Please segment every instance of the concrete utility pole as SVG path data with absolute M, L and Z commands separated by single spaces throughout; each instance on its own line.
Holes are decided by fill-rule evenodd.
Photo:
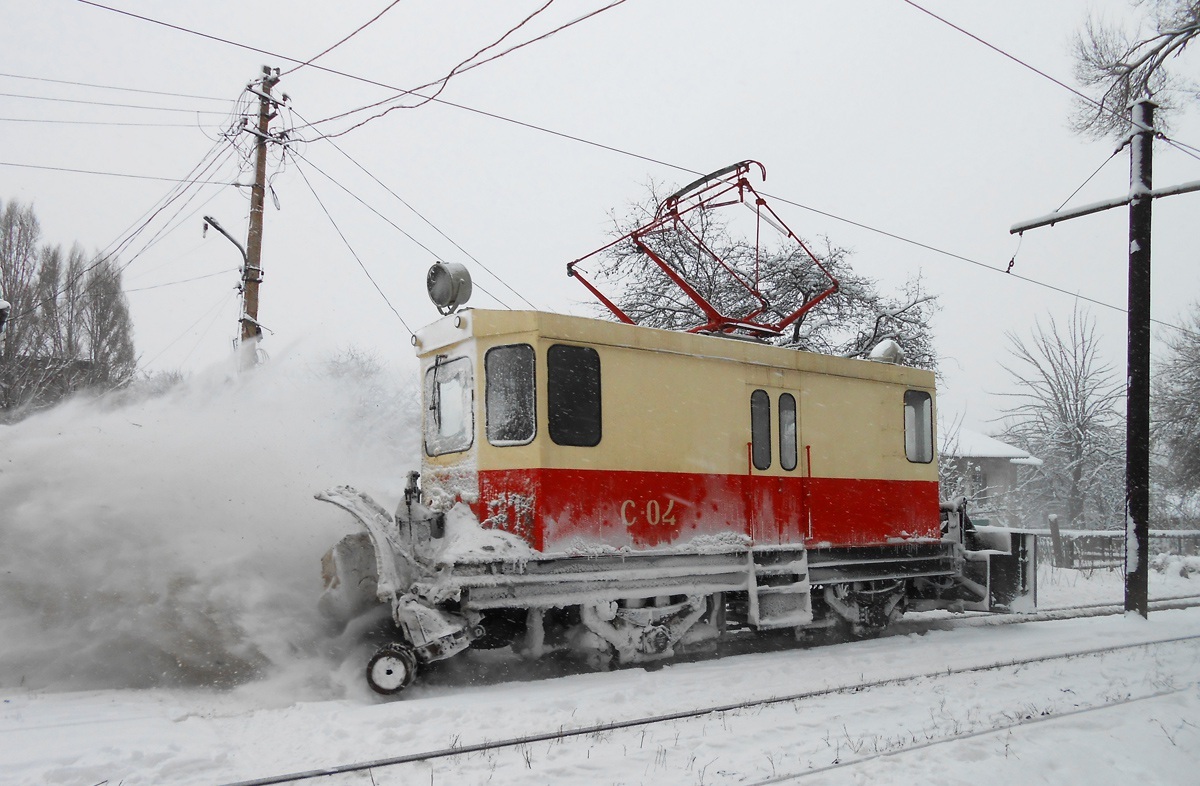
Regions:
M 1151 207 L 1153 198 L 1200 191 L 1200 180 L 1156 191 L 1152 187 L 1152 156 L 1154 103 L 1145 99 L 1131 107 L 1130 166 L 1130 192 L 1126 197 L 1087 205 L 1014 225 L 1009 232 L 1015 233 L 1129 204 L 1129 235 L 1126 460 L 1126 572 L 1125 609 L 1148 618 L 1148 564 L 1150 385 L 1150 357 Z
M 259 286 L 262 280 L 261 258 L 263 225 L 263 213 L 266 185 L 267 144 L 270 140 L 269 123 L 273 116 L 274 100 L 271 96 L 271 88 L 279 82 L 278 72 L 267 66 L 263 66 L 262 91 L 251 90 L 259 96 L 259 113 L 257 129 L 250 129 L 257 139 L 256 146 L 255 179 L 251 192 L 251 207 L 246 247 L 247 262 L 243 270 L 243 312 L 241 318 L 241 358 L 240 365 L 243 370 L 255 367 L 257 361 L 257 343 L 262 334 L 258 320 Z

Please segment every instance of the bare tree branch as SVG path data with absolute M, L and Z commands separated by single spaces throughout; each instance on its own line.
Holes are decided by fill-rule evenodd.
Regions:
M 1167 115 L 1177 107 L 1172 91 L 1180 85 L 1178 78 L 1167 71 L 1167 61 L 1182 54 L 1200 31 L 1200 3 L 1195 0 L 1154 0 L 1135 4 L 1149 6 L 1149 23 L 1153 28 L 1153 33 L 1138 35 L 1094 19 L 1089 19 L 1075 41 L 1076 78 L 1083 86 L 1095 89 L 1094 103 L 1078 100 L 1072 122 L 1076 131 L 1098 137 L 1127 134 L 1129 126 L 1127 112 L 1130 105 L 1143 98 L 1153 98 L 1160 106 L 1160 115 Z

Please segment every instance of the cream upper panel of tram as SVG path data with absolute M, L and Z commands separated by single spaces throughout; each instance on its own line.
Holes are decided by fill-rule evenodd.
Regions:
M 810 472 L 819 477 L 869 477 L 909 480 L 936 480 L 936 463 L 912 463 L 905 458 L 903 398 L 907 389 L 932 392 L 933 374 L 922 370 L 799 352 L 750 342 L 650 329 L 589 319 L 531 312 L 472 311 L 446 318 L 417 334 L 424 375 L 437 354 L 472 357 L 476 376 L 476 434 L 471 451 L 426 459 L 440 466 L 468 460 L 482 469 L 561 468 L 731 474 L 749 473 L 750 393 L 761 388 L 771 395 L 772 468 L 754 474 L 793 476 Z M 601 438 L 593 448 L 556 445 L 548 435 L 547 352 L 556 343 L 594 348 L 600 356 Z M 484 358 L 490 348 L 515 344 L 532 345 L 536 356 L 536 434 L 528 444 L 497 446 L 488 442 L 486 431 Z M 779 460 L 778 401 L 784 392 L 798 400 L 798 461 L 794 470 L 783 470 Z

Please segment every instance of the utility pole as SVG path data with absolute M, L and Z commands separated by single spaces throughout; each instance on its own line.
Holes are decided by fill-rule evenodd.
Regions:
M 246 247 L 246 264 L 243 269 L 243 312 L 240 320 L 241 355 L 240 366 L 243 371 L 252 368 L 257 364 L 257 344 L 262 332 L 258 321 L 259 287 L 262 280 L 261 256 L 263 228 L 263 218 L 266 184 L 267 144 L 271 139 L 269 132 L 269 124 L 274 115 L 273 110 L 276 102 L 271 95 L 271 89 L 279 80 L 278 71 L 263 65 L 262 70 L 261 91 L 247 88 L 259 96 L 259 112 L 257 129 L 250 129 L 256 138 L 255 180 L 251 192 L 251 206 Z
M 1130 166 L 1130 190 L 1128 196 L 1055 213 L 1015 225 L 1009 230 L 1012 234 L 1125 205 L 1129 206 L 1128 334 L 1127 355 L 1126 484 L 1126 567 L 1125 610 L 1148 618 L 1149 449 L 1150 405 L 1151 204 L 1154 198 L 1200 191 L 1200 180 L 1155 191 L 1152 187 L 1152 159 L 1154 103 L 1144 98 L 1131 107 Z
M 1129 249 L 1128 295 L 1126 491 L 1126 575 L 1125 612 L 1135 611 L 1144 618 L 1148 618 L 1148 550 L 1149 486 L 1151 245 L 1153 119 L 1155 104 L 1143 99 L 1132 107 L 1132 132 L 1130 154 Z

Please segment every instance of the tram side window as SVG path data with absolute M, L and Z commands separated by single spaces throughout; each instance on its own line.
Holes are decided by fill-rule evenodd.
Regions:
M 750 403 L 751 415 L 751 428 L 752 444 L 751 451 L 753 464 L 756 469 L 763 470 L 770 468 L 772 454 L 770 416 L 770 396 L 765 390 L 755 390 L 751 395 Z
M 433 456 L 468 450 L 473 443 L 474 427 L 473 401 L 474 397 L 472 364 L 470 358 L 460 357 L 449 360 L 439 356 L 427 371 L 425 377 L 424 395 L 425 407 L 424 428 L 426 454 Z
M 907 390 L 904 395 L 904 424 L 906 457 L 912 463 L 930 463 L 933 459 L 933 441 L 932 400 L 930 394 L 922 391 Z
M 601 439 L 601 405 L 600 360 L 597 351 L 590 347 L 556 344 L 549 348 L 547 356 L 548 429 L 551 439 L 558 445 L 590 447 L 597 445 Z
M 486 426 L 489 443 L 500 446 L 523 445 L 532 441 L 536 432 L 535 405 L 535 358 L 533 349 L 528 343 L 491 348 L 485 356 L 486 400 Z
M 780 462 L 783 469 L 789 471 L 795 470 L 797 465 L 797 429 L 796 402 L 794 396 L 788 393 L 780 395 L 779 404 L 779 422 Z

